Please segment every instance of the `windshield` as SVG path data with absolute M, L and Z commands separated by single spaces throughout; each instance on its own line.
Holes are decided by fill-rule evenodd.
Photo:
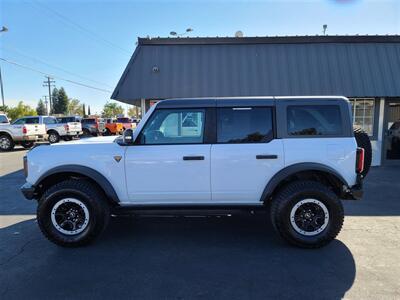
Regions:
M 57 118 L 58 122 L 63 123 L 74 122 L 78 122 L 75 117 L 63 117 L 61 118 Z
M 128 118 L 117 118 L 117 122 L 124 123 L 129 123 L 132 121 Z
M 83 118 L 82 123 L 91 124 L 95 124 L 96 122 L 96 120 L 94 119 L 84 119 Z

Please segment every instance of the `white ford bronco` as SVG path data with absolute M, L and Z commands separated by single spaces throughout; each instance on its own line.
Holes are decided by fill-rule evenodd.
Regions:
M 362 179 L 369 167 L 367 151 L 369 140 L 360 146 L 352 128 L 351 105 L 345 97 L 249 97 L 243 98 L 189 99 L 166 100 L 159 102 L 150 109 L 135 131 L 127 129 L 121 137 L 102 137 L 86 139 L 65 144 L 42 145 L 31 150 L 24 159 L 24 168 L 27 182 L 21 188 L 26 198 L 38 200 L 37 219 L 41 230 L 50 241 L 62 246 L 77 246 L 89 243 L 104 230 L 111 214 L 130 212 L 138 215 L 145 210 L 165 211 L 181 209 L 195 211 L 201 214 L 203 210 L 265 209 L 269 208 L 273 225 L 280 236 L 292 244 L 307 248 L 321 247 L 335 238 L 341 229 L 344 217 L 341 199 L 360 199 L 362 195 Z

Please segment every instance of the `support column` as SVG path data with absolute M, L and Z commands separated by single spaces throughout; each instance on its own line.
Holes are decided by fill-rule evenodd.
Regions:
M 141 119 L 143 118 L 146 112 L 145 105 L 145 99 L 142 98 L 140 101 L 142 102 L 140 102 L 141 112 Z

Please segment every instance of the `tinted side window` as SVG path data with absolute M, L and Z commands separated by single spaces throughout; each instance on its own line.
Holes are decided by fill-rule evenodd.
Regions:
M 8 118 L 7 120 L 6 116 L 2 115 L 0 115 L 0 123 L 8 123 Z
M 60 123 L 77 122 L 74 117 L 63 117 L 61 118 L 57 118 L 57 121 Z
M 25 124 L 39 124 L 39 118 L 26 118 L 25 120 Z
M 25 124 L 26 119 L 22 118 L 20 119 L 18 119 L 11 124 L 15 125 L 13 124 L 17 125 L 20 125 Z
M 273 125 L 272 108 L 268 107 L 251 107 L 247 108 L 219 108 L 217 111 L 217 143 L 263 143 L 271 141 L 273 138 Z
M 96 122 L 96 120 L 94 119 L 82 119 L 82 121 L 81 122 L 85 124 L 95 124 Z
M 160 110 L 156 110 L 147 123 L 141 134 L 140 144 L 195 144 L 203 142 L 204 129 L 205 111 L 204 109 L 165 109 Z
M 336 105 L 309 105 L 305 106 L 288 106 L 287 111 L 287 126 L 288 134 L 293 136 L 314 135 L 338 135 L 342 134 L 342 121 L 340 107 Z
M 45 117 L 44 119 L 44 123 L 47 124 L 56 124 L 57 122 L 58 121 L 54 118 L 49 117 Z

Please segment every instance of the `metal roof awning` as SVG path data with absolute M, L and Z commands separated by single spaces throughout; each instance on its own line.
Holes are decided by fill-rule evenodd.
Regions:
M 342 95 L 354 97 L 391 97 L 400 96 L 400 36 L 295 36 L 297 37 L 199 38 L 168 38 L 140 39 L 137 47 L 112 95 L 112 99 L 133 104 L 139 99 L 152 99 L 206 97 L 305 95 Z

